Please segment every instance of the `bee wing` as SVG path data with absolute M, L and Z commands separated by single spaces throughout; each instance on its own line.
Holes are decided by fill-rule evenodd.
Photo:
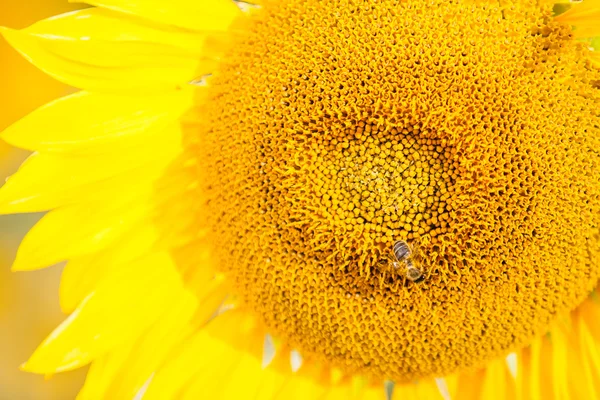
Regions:
M 417 256 L 421 253 L 420 252 L 421 247 L 419 242 L 418 241 L 414 241 L 412 245 L 412 257 Z

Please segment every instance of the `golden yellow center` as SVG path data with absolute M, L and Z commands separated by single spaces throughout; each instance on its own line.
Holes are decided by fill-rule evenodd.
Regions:
M 527 343 L 534 335 L 543 333 L 556 314 L 575 307 L 596 283 L 599 270 L 600 174 L 599 89 L 593 85 L 600 75 L 585 59 L 586 48 L 571 39 L 569 28 L 554 23 L 549 10 L 527 1 L 488 4 L 484 2 L 363 0 L 267 0 L 237 40 L 211 81 L 209 101 L 199 112 L 201 122 L 196 134 L 202 204 L 200 216 L 221 269 L 231 279 L 242 301 L 262 318 L 269 330 L 301 351 L 347 370 L 401 381 L 441 374 L 482 363 Z M 400 260 L 392 254 L 393 244 L 404 240 L 414 251 L 409 260 Z

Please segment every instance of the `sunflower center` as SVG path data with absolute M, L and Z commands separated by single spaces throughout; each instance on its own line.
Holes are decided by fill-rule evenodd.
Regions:
M 362 121 L 355 126 L 340 130 L 335 136 L 326 132 L 322 134 L 316 133 L 312 143 L 314 162 L 302 164 L 310 170 L 309 180 L 316 183 L 317 194 L 321 195 L 323 208 L 327 208 L 341 229 L 350 231 L 363 230 L 372 231 L 387 238 L 386 243 L 396 238 L 400 227 L 405 233 L 406 238 L 411 239 L 427 234 L 435 236 L 444 231 L 440 222 L 447 217 L 448 188 L 452 188 L 454 169 L 439 139 L 432 132 L 421 131 L 417 124 L 398 125 L 379 125 L 375 123 Z
M 599 257 L 600 181 L 598 90 L 588 83 L 600 78 L 584 59 L 585 48 L 571 40 L 568 29 L 553 23 L 548 10 L 538 8 L 537 2 L 506 2 L 505 6 L 459 2 L 370 0 L 322 1 L 292 0 L 284 2 L 266 0 L 212 78 L 209 100 L 199 111 L 200 124 L 190 143 L 197 143 L 201 199 L 200 223 L 209 230 L 215 259 L 233 283 L 243 303 L 259 315 L 269 329 L 307 356 L 318 358 L 348 370 L 400 381 L 441 374 L 480 364 L 526 343 L 535 335 L 544 332 L 557 313 L 574 308 L 597 282 Z M 409 260 L 394 258 L 393 246 L 404 241 L 413 251 Z

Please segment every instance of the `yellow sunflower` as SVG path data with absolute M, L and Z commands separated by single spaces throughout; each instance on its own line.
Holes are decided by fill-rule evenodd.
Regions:
M 50 103 L 8 128 L 0 137 L 15 146 L 35 152 L 0 190 L 1 213 L 49 211 L 22 241 L 13 269 L 30 271 L 67 260 L 60 287 L 61 306 L 70 316 L 42 343 L 22 369 L 49 375 L 92 363 L 79 399 L 600 399 L 600 306 L 594 296 L 600 272 L 600 78 L 593 38 L 600 35 L 599 1 L 556 5 L 546 0 L 414 0 L 264 0 L 249 3 L 226 0 L 89 0 L 94 7 L 41 21 L 20 32 L 3 27 L 2 34 L 17 50 L 48 74 L 83 91 Z

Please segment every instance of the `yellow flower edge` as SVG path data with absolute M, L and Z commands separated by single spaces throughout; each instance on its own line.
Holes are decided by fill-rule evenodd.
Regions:
M 130 398 L 143 393 L 145 398 L 385 398 L 522 398 L 598 398 L 598 305 L 593 295 L 569 313 L 582 296 L 580 292 L 544 332 L 537 332 L 526 348 L 505 348 L 482 364 L 438 378 L 423 376 L 395 384 L 368 368 L 361 372 L 338 356 L 333 364 L 318 353 L 301 350 L 310 346 L 286 332 L 285 324 L 274 331 L 243 289 L 249 283 L 231 275 L 239 272 L 222 265 L 229 255 L 216 253 L 211 242 L 216 225 L 198 226 L 194 217 L 201 214 L 207 191 L 197 169 L 207 162 L 221 162 L 189 131 L 202 130 L 203 119 L 196 114 L 200 108 L 218 114 L 210 102 L 227 87 L 223 72 L 232 67 L 225 61 L 260 19 L 261 7 L 224 1 L 89 1 L 96 7 L 42 21 L 22 31 L 2 28 L 3 36 L 28 59 L 52 76 L 83 91 L 44 106 L 4 131 L 1 137 L 9 143 L 35 152 L 0 190 L 0 212 L 7 213 L 49 211 L 24 239 L 13 268 L 17 270 L 34 270 L 68 259 L 61 283 L 61 306 L 70 316 L 42 344 L 22 368 L 35 373 L 51 374 L 93 363 L 79 398 Z M 557 22 L 575 27 L 585 37 L 599 35 L 587 21 L 594 21 L 595 13 L 573 17 L 577 4 Z M 278 2 L 263 2 L 262 9 L 283 7 Z M 514 8 L 501 10 L 504 16 L 527 11 Z M 583 95 L 597 100 L 593 83 Z M 597 271 L 591 269 L 587 284 L 593 288 Z M 402 293 L 415 294 L 421 289 L 408 285 Z M 568 72 L 558 84 L 573 85 Z M 595 55 L 580 49 L 582 59 L 593 59 Z M 374 267 L 355 276 L 376 275 Z M 409 231 L 419 235 L 419 224 Z

